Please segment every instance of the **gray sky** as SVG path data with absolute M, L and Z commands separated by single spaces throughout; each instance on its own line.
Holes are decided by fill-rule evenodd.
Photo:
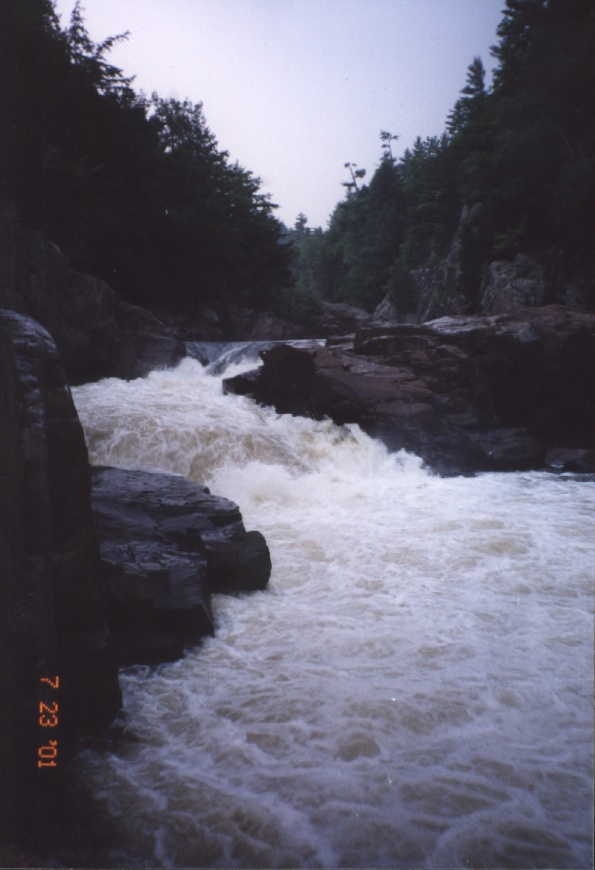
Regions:
M 302 210 L 312 226 L 325 226 L 336 203 L 344 197 L 345 162 L 350 161 L 372 173 L 380 158 L 379 130 L 385 129 L 400 135 L 393 152 L 398 156 L 416 137 L 442 133 L 448 113 L 465 83 L 467 65 L 479 54 L 490 69 L 489 46 L 494 43 L 504 0 L 84 0 L 85 20 L 94 41 L 130 29 L 130 40 L 114 49 L 110 59 L 135 77 L 135 89 L 203 102 L 206 119 L 221 148 L 262 179 L 264 189 L 280 207 L 275 214 L 290 226 Z M 65 24 L 75 0 L 57 0 L 56 6 Z

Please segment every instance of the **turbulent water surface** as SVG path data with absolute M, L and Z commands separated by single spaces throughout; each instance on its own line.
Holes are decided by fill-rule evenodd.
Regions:
M 97 789 L 127 830 L 128 846 L 113 861 L 127 864 L 138 858 L 154 866 L 325 867 L 591 867 L 592 760 L 591 747 L 591 593 L 595 561 L 595 482 L 541 473 L 492 474 L 445 479 L 430 475 L 413 455 L 390 453 L 358 429 L 276 414 L 240 396 L 222 396 L 220 378 L 208 375 L 198 361 L 187 359 L 176 369 L 131 382 L 110 379 L 74 390 L 93 462 L 181 473 L 240 503 L 246 527 L 263 530 L 272 552 L 273 573 L 269 590 L 242 598 L 216 597 L 217 634 L 176 664 L 128 670 L 122 678 L 129 725 L 141 739 L 106 757 L 88 753 L 86 762 Z

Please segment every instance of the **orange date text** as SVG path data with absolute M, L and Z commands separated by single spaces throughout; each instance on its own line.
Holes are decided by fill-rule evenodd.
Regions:
M 60 704 L 58 700 L 48 700 L 38 701 L 37 719 L 38 727 L 45 729 L 56 729 L 60 722 Z M 48 739 L 46 743 L 37 747 L 37 768 L 52 767 L 57 767 L 59 744 L 58 739 Z M 52 677 L 46 676 L 40 678 L 40 682 L 56 692 L 60 689 L 60 676 L 56 675 Z

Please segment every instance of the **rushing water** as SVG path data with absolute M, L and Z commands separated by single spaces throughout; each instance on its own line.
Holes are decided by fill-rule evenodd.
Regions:
M 358 429 L 276 414 L 242 397 L 222 395 L 219 377 L 211 377 L 196 360 L 186 359 L 178 368 L 132 382 L 111 379 L 74 390 L 93 462 L 181 473 L 240 503 L 246 527 L 263 530 L 272 552 L 273 572 L 269 590 L 240 598 L 216 597 L 217 635 L 173 664 L 128 670 L 122 677 L 128 721 L 140 740 L 106 756 L 89 753 L 86 762 L 95 786 L 128 831 L 128 851 L 113 858 L 131 864 L 136 855 L 153 866 L 202 867 L 590 867 L 592 802 L 591 614 L 595 553 L 595 482 L 543 473 L 490 474 L 445 479 L 430 475 L 413 455 L 390 453 Z

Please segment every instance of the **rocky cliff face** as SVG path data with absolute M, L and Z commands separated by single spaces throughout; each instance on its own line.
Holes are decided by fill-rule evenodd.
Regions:
M 104 591 L 100 583 L 99 556 L 90 503 L 90 477 L 85 443 L 54 341 L 44 328 L 27 317 L 3 310 L 0 314 L 0 554 L 2 639 L 4 644 L 5 702 L 9 715 L 2 718 L 0 737 L 5 754 L 3 794 L 9 800 L 1 819 L 10 825 L 35 825 L 50 812 L 78 736 L 102 731 L 118 711 L 120 699 L 116 665 L 107 629 Z M 53 758 L 57 766 L 38 766 L 38 760 Z M 38 747 L 50 746 L 40 757 Z
M 273 405 L 277 411 L 318 417 L 329 416 L 337 423 L 356 422 L 367 432 L 382 439 L 393 450 L 404 448 L 421 455 L 432 468 L 445 473 L 485 470 L 513 470 L 545 467 L 547 450 L 558 448 L 587 451 L 595 449 L 595 315 L 573 311 L 561 306 L 548 306 L 487 317 L 446 317 L 418 326 L 390 326 L 361 329 L 355 336 L 320 349 L 300 350 L 282 345 L 263 352 L 264 367 L 224 382 L 227 390 L 249 395 L 263 403 Z
M 150 312 L 122 301 L 103 280 L 74 271 L 55 245 L 36 232 L 23 228 L 5 212 L 0 215 L 0 307 L 27 314 L 39 321 L 53 335 L 61 355 L 69 383 L 80 383 L 108 376 L 130 378 L 142 376 L 152 369 L 174 365 L 185 355 L 184 343 L 168 334 L 167 328 Z
M 482 203 L 463 206 L 457 227 L 445 257 L 431 259 L 424 265 L 411 271 L 404 279 L 413 283 L 405 295 L 416 298 L 416 307 L 404 315 L 398 308 L 392 295 L 388 294 L 374 310 L 373 320 L 387 322 L 414 322 L 421 323 L 446 315 L 457 315 L 472 312 L 487 314 L 513 312 L 520 306 L 542 306 L 552 303 L 593 310 L 595 303 L 595 257 L 579 263 L 561 265 L 558 261 L 559 251 L 542 252 L 541 259 L 525 253 L 503 254 L 497 259 L 493 258 L 488 221 Z

